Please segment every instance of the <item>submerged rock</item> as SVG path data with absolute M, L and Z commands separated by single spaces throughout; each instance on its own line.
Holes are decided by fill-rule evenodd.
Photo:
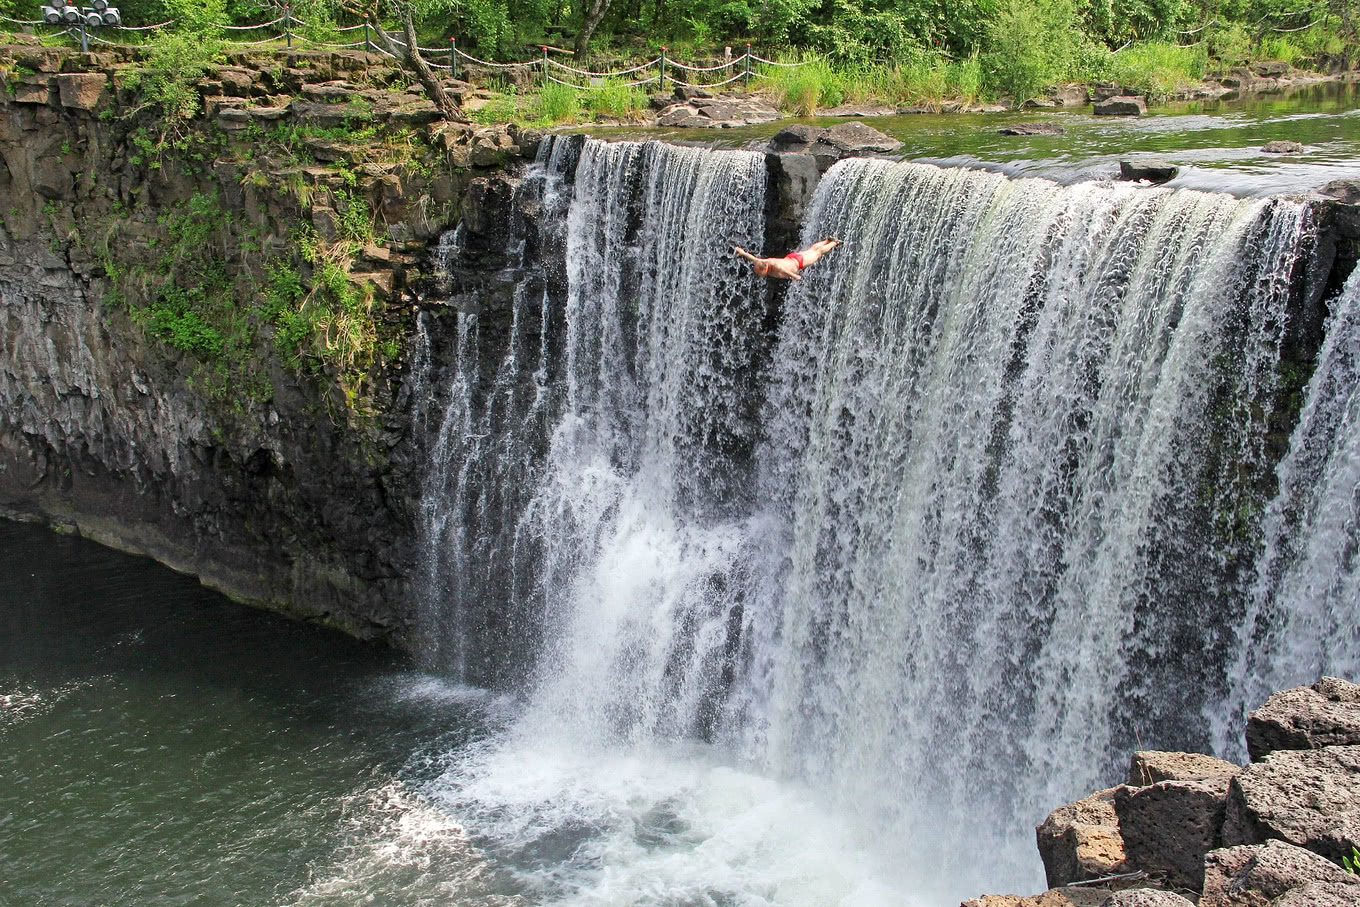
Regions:
M 804 124 L 792 124 L 781 129 L 771 138 L 767 147 L 769 151 L 777 153 L 807 153 L 819 138 L 827 133 L 825 128 Z
M 903 143 L 862 122 L 845 122 L 831 127 L 816 141 L 834 147 L 844 155 L 850 156 L 871 153 L 890 153 L 902 147 Z
M 1305 149 L 1304 145 L 1298 141 L 1281 140 L 1277 140 L 1266 143 L 1261 149 L 1265 153 L 1281 154 L 1296 153 L 1302 153 Z
M 759 101 L 748 98 L 727 98 L 695 97 L 666 108 L 658 119 L 657 125 L 667 127 L 696 128 L 725 128 L 769 122 L 782 118 L 782 114 Z
M 1120 179 L 1128 181 L 1146 180 L 1155 183 L 1163 183 L 1175 178 L 1179 171 L 1179 167 L 1169 162 L 1158 160 L 1125 160 L 1120 162 Z
M 1066 131 L 1064 127 L 1058 124 L 1050 122 L 1036 122 L 1015 124 L 1002 127 L 997 130 L 999 135 L 1020 136 L 1051 135 L 1064 135 Z
M 1136 96 L 1123 95 L 1109 98 L 1094 104 L 1093 113 L 1099 116 L 1141 116 L 1147 112 L 1146 103 L 1142 97 Z

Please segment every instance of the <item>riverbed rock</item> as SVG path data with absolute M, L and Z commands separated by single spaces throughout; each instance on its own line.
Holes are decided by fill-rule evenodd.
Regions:
M 1091 101 L 1098 103 L 1126 93 L 1119 83 L 1112 81 L 1093 81 L 1088 86 Z
M 1093 113 L 1099 116 L 1141 116 L 1147 112 L 1146 103 L 1141 96 L 1122 95 L 1109 98 L 1094 104 Z
M 1267 907 L 1274 900 L 1292 889 L 1317 881 L 1354 885 L 1360 894 L 1360 879 L 1313 852 L 1278 840 L 1272 840 L 1262 845 L 1229 847 L 1212 851 L 1205 857 L 1205 878 L 1200 907 Z
M 1246 735 L 1248 753 L 1253 761 L 1258 761 L 1273 751 L 1315 749 L 1327 746 L 1360 744 L 1360 686 L 1338 678 L 1328 677 L 1309 687 L 1300 687 L 1275 693 L 1259 708 L 1249 714 Z M 1336 181 L 1323 187 L 1321 192 L 1351 203 L 1360 200 L 1360 184 L 1353 181 Z
M 1172 163 L 1160 160 L 1146 159 L 1142 160 L 1124 160 L 1120 162 L 1120 180 L 1133 181 L 1146 180 L 1153 183 L 1163 183 L 1175 178 L 1179 171 L 1179 167 Z
M 1233 776 L 1243 769 L 1236 764 L 1207 755 L 1194 753 L 1155 751 L 1139 751 L 1132 754 L 1127 783 L 1132 786 L 1144 786 L 1163 781 L 1181 781 L 1208 777 Z
M 1090 93 L 1084 84 L 1074 83 L 1069 83 L 1057 87 L 1049 93 L 1048 98 L 1053 106 L 1064 107 L 1077 107 L 1085 105 L 1091 101 Z
M 1351 180 L 1344 179 L 1330 181 L 1316 191 L 1319 195 L 1331 200 L 1325 203 L 1332 216 L 1333 228 L 1338 234 L 1350 239 L 1360 239 L 1360 180 Z
M 725 128 L 769 122 L 780 119 L 782 115 L 761 101 L 745 97 L 709 98 L 696 97 L 666 108 L 658 119 L 658 126 L 689 128 Z
M 1303 847 L 1338 863 L 1360 844 L 1360 746 L 1330 746 L 1315 750 L 1277 750 L 1233 778 L 1228 792 L 1222 834 L 1223 845 L 1259 844 L 1275 838 Z
M 891 153 L 902 147 L 903 143 L 862 122 L 845 122 L 831 127 L 816 141 L 836 147 L 844 156 L 851 156 L 875 153 Z
M 769 151 L 777 153 L 807 153 L 819 138 L 827 133 L 826 128 L 803 124 L 792 124 L 781 129 L 771 138 L 767 147 Z
M 1101 903 L 1101 907 L 1194 907 L 1194 903 L 1179 894 L 1165 890 L 1147 887 L 1127 889 L 1111 894 Z
M 999 135 L 1020 136 L 1051 135 L 1064 135 L 1066 131 L 1064 127 L 1059 124 L 1050 122 L 1034 122 L 1013 124 L 1001 127 L 997 131 Z
M 1036 844 L 1045 869 L 1046 881 L 1051 888 L 1121 872 L 1125 867 L 1125 851 L 1114 806 L 1115 789 L 1108 789 L 1055 809 L 1036 830 Z
M 1289 63 L 1282 61 L 1265 61 L 1252 64 L 1251 69 L 1254 74 L 1263 78 L 1272 78 L 1282 76 L 1288 73 L 1290 69 Z
M 1170 886 L 1198 891 L 1203 885 L 1204 855 L 1222 845 L 1221 830 L 1230 777 L 1221 776 L 1179 781 L 1164 781 L 1142 787 L 1115 788 L 1114 804 L 1129 866 L 1149 872 L 1163 874 Z
M 1280 154 L 1301 153 L 1305 150 L 1305 146 L 1301 143 L 1296 141 L 1282 140 L 1277 140 L 1266 143 L 1261 149 L 1264 153 Z

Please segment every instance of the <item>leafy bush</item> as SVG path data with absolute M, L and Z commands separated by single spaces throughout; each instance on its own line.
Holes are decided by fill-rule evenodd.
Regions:
M 1075 49 L 1083 43 L 1083 36 L 1078 29 L 1074 1 L 1068 0 L 1002 0 L 988 30 L 987 50 L 983 57 L 984 78 L 989 91 L 998 96 L 1009 96 L 1016 106 L 1026 100 L 1040 96 L 1049 87 L 1067 76 L 1074 67 Z
M 469 114 L 470 119 L 476 122 L 484 124 L 507 123 L 516 119 L 518 112 L 518 105 L 515 96 L 502 95 L 491 99 L 486 103 Z
M 215 68 L 224 57 L 222 42 L 212 37 L 167 29 L 159 32 L 151 42 L 145 62 L 138 68 L 128 70 L 123 77 L 123 86 L 140 92 L 141 104 L 131 112 L 135 114 L 146 108 L 155 108 L 160 114 L 160 136 L 151 145 L 151 151 L 160 152 L 183 136 L 189 122 L 202 109 L 196 83 Z
M 1207 30 L 1207 40 L 1209 53 L 1222 64 L 1229 67 L 1243 65 L 1252 59 L 1252 40 L 1241 23 L 1234 23 L 1225 28 L 1212 28 Z

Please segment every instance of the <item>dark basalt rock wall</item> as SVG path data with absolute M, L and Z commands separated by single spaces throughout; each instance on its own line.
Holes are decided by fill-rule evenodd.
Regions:
M 364 638 L 403 639 L 426 438 L 412 422 L 407 345 L 399 341 L 356 382 L 344 383 L 328 364 L 289 367 L 266 327 L 228 372 L 157 338 L 120 292 L 166 253 L 166 215 L 191 196 L 215 197 L 223 223 L 211 234 L 244 308 L 267 260 L 287 252 L 295 228 L 334 218 L 334 187 L 342 179 L 371 205 L 379 239 L 356 257 L 350 272 L 373 293 L 374 319 L 391 337 L 409 336 L 430 266 L 430 248 L 446 225 L 463 220 L 473 241 L 464 257 L 465 287 L 495 305 L 494 285 L 506 266 L 505 222 L 522 157 L 507 132 L 400 128 L 425 150 L 422 160 L 338 168 L 249 154 L 249 136 L 211 131 L 215 159 L 138 154 L 131 135 L 144 121 L 124 118 L 115 84 L 122 60 L 41 48 L 2 49 L 36 70 L 0 94 L 0 515 L 43 521 L 188 572 L 234 597 L 331 623 Z M 288 60 L 297 81 L 360 77 L 369 60 Z M 232 69 L 242 96 L 264 92 L 272 60 Z M 468 153 L 479 142 L 502 149 L 483 170 L 469 167 Z M 201 86 L 222 112 L 221 79 Z M 219 125 L 204 115 L 191 128 L 213 131 Z M 233 386 L 245 381 L 270 390 L 248 394 Z M 75 76 L 82 93 L 61 88 Z M 109 272 L 115 259 L 123 273 L 118 281 Z

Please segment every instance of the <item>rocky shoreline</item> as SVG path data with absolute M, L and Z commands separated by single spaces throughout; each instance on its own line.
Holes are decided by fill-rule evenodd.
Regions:
M 646 125 L 668 128 L 733 128 L 771 122 L 790 117 L 778 109 L 776 101 L 762 93 L 730 92 L 715 94 L 704 89 L 677 86 L 672 93 L 655 94 L 650 100 Z M 1360 78 L 1357 72 L 1322 73 L 1295 69 L 1285 62 L 1264 62 L 1215 73 L 1197 83 L 1171 93 L 1165 101 L 1232 100 L 1247 95 L 1278 94 L 1309 85 L 1353 82 Z M 1103 116 L 1142 116 L 1154 101 L 1134 87 L 1114 82 L 1097 81 L 1089 84 L 1069 83 L 1054 87 L 1045 98 L 1024 101 L 1019 110 L 1073 109 L 1090 106 L 1092 114 Z M 870 118 L 902 115 L 952 113 L 1000 113 L 1013 109 L 1011 104 L 942 100 L 933 104 L 899 105 L 884 103 L 847 103 L 817 110 L 816 117 Z
M 1199 753 L 1134 752 L 1126 782 L 1055 809 L 1036 830 L 1036 842 L 1050 889 L 1035 896 L 987 895 L 963 902 L 961 907 L 1186 907 L 1339 907 L 1360 904 L 1360 877 L 1342 866 L 1360 847 L 1360 684 L 1325 676 L 1315 684 L 1276 693 L 1249 716 L 1245 734 L 1250 763 L 1244 767 Z

